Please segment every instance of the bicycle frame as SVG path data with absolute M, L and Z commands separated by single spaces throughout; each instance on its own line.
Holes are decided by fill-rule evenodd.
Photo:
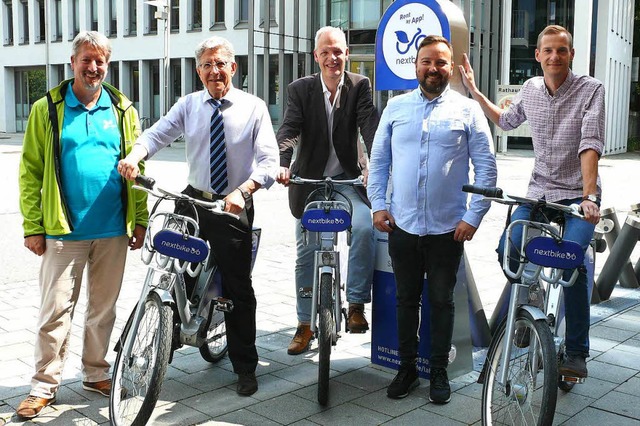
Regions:
M 330 273 L 333 277 L 333 288 L 332 288 L 335 325 L 336 331 L 341 329 L 341 309 L 342 305 L 341 296 L 341 288 L 340 263 L 339 252 L 335 250 L 338 235 L 338 231 L 320 231 L 318 234 L 320 245 L 320 249 L 315 251 L 314 262 L 314 275 L 312 291 L 311 318 L 316 318 L 318 311 L 319 277 L 326 273 Z M 350 207 L 347 203 L 341 201 L 330 200 L 326 201 L 313 201 L 308 203 L 305 210 L 307 211 L 319 209 L 325 212 L 338 211 L 349 211 Z M 317 330 L 316 321 L 311 321 L 310 327 L 314 334 Z

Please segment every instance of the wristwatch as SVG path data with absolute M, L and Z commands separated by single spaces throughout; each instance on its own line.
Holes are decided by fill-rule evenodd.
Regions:
M 588 200 L 596 204 L 600 202 L 600 198 L 595 194 L 590 194 L 582 197 L 582 201 Z
M 245 201 L 249 200 L 251 197 L 251 193 L 245 190 L 240 187 L 236 188 L 240 191 L 242 196 Z

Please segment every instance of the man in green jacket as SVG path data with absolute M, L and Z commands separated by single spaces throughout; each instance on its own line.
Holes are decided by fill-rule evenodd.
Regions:
M 82 359 L 83 389 L 108 396 L 110 392 L 109 364 L 105 359 L 116 314 L 115 306 L 121 286 L 128 246 L 133 250 L 140 248 L 144 239 L 148 217 L 145 192 L 135 190 L 117 173 L 116 165 L 130 150 L 140 132 L 138 114 L 131 102 L 119 91 L 105 82 L 111 53 L 110 41 L 98 32 L 82 32 L 73 40 L 71 62 L 74 78 L 63 82 L 34 103 L 25 133 L 20 165 L 20 206 L 23 217 L 24 246 L 43 259 L 39 279 L 41 302 L 35 348 L 35 373 L 32 379 L 30 395 L 18 406 L 17 415 L 23 418 L 35 418 L 44 407 L 55 403 L 69 341 L 72 318 L 80 290 L 84 268 L 88 264 L 87 295 Z

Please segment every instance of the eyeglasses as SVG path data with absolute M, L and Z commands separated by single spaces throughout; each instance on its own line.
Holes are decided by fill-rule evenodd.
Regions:
M 201 69 L 205 71 L 205 72 L 209 72 L 213 69 L 214 65 L 218 70 L 222 70 L 226 68 L 231 62 L 230 61 L 224 62 L 226 61 L 217 61 L 213 63 L 208 62 L 206 63 L 200 64 Z

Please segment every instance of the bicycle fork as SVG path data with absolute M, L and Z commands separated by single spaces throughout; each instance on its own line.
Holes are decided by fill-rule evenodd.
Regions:
M 310 326 L 312 332 L 317 332 L 316 317 L 317 317 L 320 291 L 320 277 L 327 273 L 332 275 L 333 282 L 332 289 L 332 293 L 334 300 L 333 306 L 334 310 L 333 314 L 336 324 L 336 330 L 340 330 L 341 314 L 340 291 L 339 287 L 340 279 L 340 271 L 339 252 L 331 251 L 319 251 L 315 251 L 314 266 L 314 279 L 312 291 L 311 316 L 312 320 Z
M 509 382 L 509 366 L 515 337 L 516 325 L 516 317 L 519 310 L 524 309 L 530 313 L 534 320 L 546 319 L 544 313 L 537 307 L 525 304 L 521 305 L 519 302 L 522 292 L 525 292 L 528 299 L 529 284 L 515 283 L 512 285 L 506 322 L 505 337 L 503 344 L 503 365 L 498 377 L 498 382 L 506 392 L 515 392 L 516 398 L 518 394 L 518 389 L 510 389 Z M 532 354 L 532 368 L 537 368 L 538 363 L 537 359 L 538 355 L 537 340 L 531 336 L 530 340 L 533 346 L 528 349 Z M 533 334 L 533 329 L 528 332 Z

